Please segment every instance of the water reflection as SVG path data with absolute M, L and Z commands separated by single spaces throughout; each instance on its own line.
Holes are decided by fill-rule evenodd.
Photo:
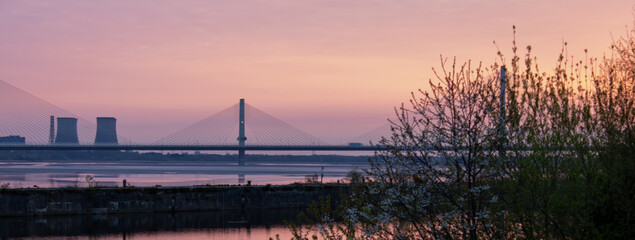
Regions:
M 283 224 L 283 220 L 293 220 L 301 210 L 297 209 L 275 209 L 273 210 L 232 211 L 196 212 L 176 213 L 132 214 L 77 216 L 61 216 L 18 218 L 0 218 L 0 238 L 52 239 L 50 237 L 86 237 L 104 239 L 239 239 L 266 239 L 280 233 L 284 239 L 288 239 L 289 231 Z
M 239 184 L 243 184 L 245 181 L 245 174 L 239 174 L 238 177 L 238 182 Z

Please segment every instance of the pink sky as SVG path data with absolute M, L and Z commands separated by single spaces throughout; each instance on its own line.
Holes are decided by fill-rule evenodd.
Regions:
M 236 103 L 243 97 L 250 104 L 311 134 L 332 143 L 344 142 L 380 125 L 393 114 L 393 107 L 408 100 L 410 92 L 424 86 L 431 75 L 431 67 L 439 66 L 439 55 L 490 63 L 497 57 L 493 40 L 509 55 L 512 36 L 511 25 L 518 27 L 517 39 L 521 48 L 531 43 L 544 71 L 551 68 L 564 41 L 569 42 L 569 53 L 580 57 L 586 47 L 592 56 L 602 56 L 607 50 L 613 36 L 622 36 L 633 21 L 635 3 L 631 0 L 598 1 L 506 0 L 424 0 L 402 1 L 387 0 L 341 1 L 318 0 L 222 1 L 24 1 L 0 0 L 0 79 L 92 121 L 98 116 L 118 117 L 118 133 L 138 142 L 152 142 Z

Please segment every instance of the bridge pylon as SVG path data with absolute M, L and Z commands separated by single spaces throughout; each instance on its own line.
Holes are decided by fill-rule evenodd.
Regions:
M 245 100 L 241 98 L 240 100 L 239 107 L 239 135 L 237 139 L 239 143 L 238 165 L 240 166 L 244 166 L 245 152 L 244 148 L 241 148 L 245 146 L 245 142 L 247 139 L 245 135 Z

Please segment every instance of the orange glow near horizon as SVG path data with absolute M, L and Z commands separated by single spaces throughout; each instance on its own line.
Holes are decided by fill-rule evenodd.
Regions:
M 250 104 L 324 140 L 335 143 L 353 138 L 380 125 L 394 114 L 393 107 L 409 100 L 410 92 L 425 86 L 428 79 L 433 78 L 431 67 L 439 67 L 439 55 L 489 64 L 497 59 L 494 39 L 505 54 L 511 55 L 512 25 L 516 25 L 519 48 L 531 45 L 544 71 L 550 69 L 557 58 L 564 41 L 568 41 L 568 54 L 581 57 L 588 48 L 591 56 L 602 57 L 608 50 L 612 37 L 622 36 L 633 23 L 634 4 L 631 0 L 597 1 L 588 0 L 576 1 L 521 0 L 451 1 L 437 0 L 415 1 L 318 1 L 260 0 L 238 1 L 57 1 L 53 2 L 0 0 L 0 79 L 90 120 L 98 116 L 112 116 L 118 119 L 119 133 L 141 142 L 151 142 L 234 104 L 242 97 Z

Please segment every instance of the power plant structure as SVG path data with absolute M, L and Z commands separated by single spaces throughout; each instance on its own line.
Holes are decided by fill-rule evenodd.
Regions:
M 57 131 L 55 139 L 55 144 L 79 144 L 78 136 L 77 131 L 77 118 L 63 117 L 57 117 Z
M 55 117 L 50 115 L 50 121 L 49 144 L 79 144 L 79 141 L 77 127 L 77 118 L 67 117 L 57 117 L 57 130 L 55 127 Z M 116 118 L 112 117 L 97 117 L 97 126 L 94 144 L 118 144 L 118 138 L 116 128 Z
M 116 129 L 116 118 L 112 117 L 97 117 L 97 127 L 95 140 L 94 144 L 118 144 L 118 139 Z
M 0 144 L 20 144 L 24 145 L 26 142 L 24 137 L 17 135 L 9 135 L 11 136 L 6 136 L 0 137 Z

